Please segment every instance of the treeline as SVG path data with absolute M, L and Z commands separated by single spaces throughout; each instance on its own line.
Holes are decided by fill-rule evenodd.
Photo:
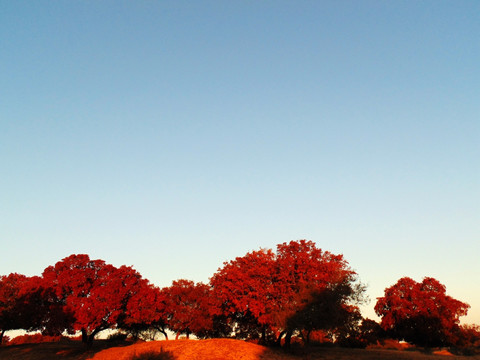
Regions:
M 45 269 L 41 276 L 29 277 L 15 273 L 0 277 L 0 343 L 5 331 L 17 329 L 40 332 L 49 336 L 81 333 L 83 343 L 91 344 L 96 334 L 107 329 L 119 329 L 135 337 L 161 332 L 168 340 L 168 331 L 188 337 L 194 335 L 199 338 L 232 337 L 257 341 L 267 344 L 289 345 L 293 336 L 307 344 L 312 340 L 328 341 L 345 346 L 364 346 L 388 337 L 423 346 L 479 346 L 480 330 L 477 326 L 459 326 L 459 317 L 466 315 L 469 305 L 447 296 L 445 287 L 435 279 L 425 278 L 420 284 L 409 278 L 403 278 L 385 291 L 385 296 L 378 299 L 374 309 L 382 319 L 380 324 L 362 317 L 358 306 L 365 301 L 365 288 L 344 257 L 317 248 L 313 241 L 300 240 L 277 245 L 276 250 L 264 249 L 253 251 L 223 264 L 207 284 L 184 280 L 173 281 L 171 287 L 157 288 L 130 266 L 116 267 L 101 260 L 91 260 L 88 255 L 72 255 Z

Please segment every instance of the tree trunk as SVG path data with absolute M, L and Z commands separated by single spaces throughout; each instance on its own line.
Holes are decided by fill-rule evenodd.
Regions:
M 266 344 L 266 326 L 263 326 L 262 328 L 261 339 L 260 338 L 261 342 L 261 343 Z
M 179 340 L 178 339 L 181 333 L 179 331 L 178 333 L 177 331 L 175 340 Z
M 168 335 L 166 331 L 164 330 L 158 330 L 165 336 L 165 340 L 169 340 L 168 337 Z
M 0 335 L 0 346 L 2 345 L 2 341 L 3 341 L 4 334 L 6 330 L 1 330 Z
M 285 329 L 284 331 L 280 332 L 280 333 L 277 339 L 276 344 L 276 345 L 280 347 L 281 345 L 281 340 L 282 338 L 286 333 Z
M 93 331 L 88 337 L 88 341 L 87 343 L 88 347 L 91 347 L 93 345 L 93 341 L 95 336 L 95 334 Z
M 83 329 L 81 330 L 82 334 L 82 343 L 87 346 L 90 347 L 92 346 L 94 338 L 95 338 L 96 334 L 97 334 L 104 329 L 102 328 L 97 328 L 89 334 L 88 333 L 86 329 Z
M 96 328 L 89 336 L 88 341 L 90 347 L 93 343 L 93 341 L 96 335 L 100 332 L 104 330 L 106 328 L 101 327 L 100 328 Z
M 293 334 L 293 332 L 291 331 L 287 331 L 286 334 L 285 338 L 285 342 L 284 346 L 287 348 L 290 348 L 291 342 L 291 338 Z
M 87 344 L 88 342 L 88 335 L 86 330 L 85 329 L 81 329 L 82 339 L 82 343 Z

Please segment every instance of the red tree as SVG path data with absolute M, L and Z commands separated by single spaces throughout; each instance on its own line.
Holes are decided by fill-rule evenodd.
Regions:
M 96 334 L 103 330 L 116 327 L 118 321 L 125 317 L 126 307 L 129 300 L 139 290 L 146 280 L 142 279 L 140 274 L 130 267 L 124 266 L 117 268 L 100 260 L 90 260 L 89 255 L 72 255 L 49 267 L 42 273 L 46 286 L 54 289 L 57 300 L 63 307 L 65 313 L 72 314 L 74 320 L 72 325 L 75 330 L 81 331 L 83 343 L 91 344 Z
M 275 260 L 275 255 L 272 250 L 262 249 L 250 252 L 229 262 L 225 262 L 223 267 L 214 274 L 210 282 L 221 310 L 229 319 L 232 330 L 236 332 L 237 337 L 254 339 L 260 337 L 264 342 L 267 336 L 272 336 L 273 319 L 276 306 Z
M 15 273 L 8 274 L 10 275 L 0 277 L 0 345 L 1 343 L 5 332 L 9 330 L 18 329 L 22 328 L 21 318 L 18 315 L 18 303 L 19 295 L 28 280 L 27 276 Z
M 42 277 L 34 276 L 29 278 L 22 288 L 17 299 L 18 307 L 17 311 L 22 320 L 23 328 L 28 331 L 40 331 L 43 335 L 54 336 L 60 335 L 65 331 L 71 334 L 75 332 L 72 326 L 74 319 L 72 313 L 66 309 L 58 299 L 54 288 L 47 284 Z
M 199 337 L 206 337 L 213 327 L 213 322 L 212 317 L 216 310 L 212 306 L 212 299 L 210 293 L 210 287 L 202 283 L 195 283 L 189 280 L 179 279 L 181 280 L 174 281 L 170 287 L 162 289 L 162 293 L 166 296 L 166 310 L 168 321 L 168 328 L 177 334 L 177 338 L 182 334 L 186 334 L 187 339 L 191 333 Z
M 394 285 L 385 290 L 385 295 L 379 298 L 375 306 L 376 314 L 382 317 L 381 325 L 391 336 L 421 346 L 434 346 L 451 345 L 453 338 L 453 334 L 459 332 L 459 317 L 467 314 L 469 305 L 446 295 L 446 288 L 438 280 L 428 277 L 424 278 L 422 282 L 417 282 L 407 277 L 403 277 Z
M 160 332 L 164 335 L 166 340 L 168 340 L 168 335 L 166 331 L 167 327 L 167 314 L 166 310 L 167 306 L 167 298 L 166 294 L 156 287 L 151 284 L 145 283 L 139 289 L 129 300 L 126 307 L 125 317 L 118 326 L 136 335 L 146 330 L 153 329 Z
M 246 329 L 247 337 L 260 337 L 265 340 L 276 331 L 279 335 L 278 342 L 285 334 L 287 345 L 294 331 L 306 329 L 311 330 L 333 328 L 348 320 L 352 316 L 337 316 L 341 313 L 347 315 L 356 310 L 350 303 L 358 300 L 364 289 L 354 285 L 356 274 L 348 266 L 342 255 L 334 255 L 317 248 L 314 242 L 303 240 L 278 245 L 276 253 L 270 250 L 254 251 L 227 263 L 212 276 L 211 283 L 216 297 L 222 302 L 221 307 L 241 333 L 242 328 Z M 323 311 L 328 308 L 329 312 Z
M 310 331 L 319 329 L 327 330 L 341 326 L 351 319 L 359 310 L 351 304 L 360 301 L 364 288 L 360 285 L 355 285 L 356 274 L 349 266 L 343 255 L 336 255 L 316 247 L 315 243 L 311 241 L 301 240 L 277 245 L 276 261 L 277 273 L 276 287 L 279 294 L 277 317 L 276 321 L 279 326 L 284 329 L 287 344 L 293 331 L 305 328 Z M 305 312 L 315 314 L 315 316 L 304 316 Z

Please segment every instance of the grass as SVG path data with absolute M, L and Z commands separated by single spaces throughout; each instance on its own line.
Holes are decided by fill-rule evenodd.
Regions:
M 133 356 L 131 356 L 129 360 L 174 360 L 175 358 L 172 352 L 165 351 L 164 352 L 162 347 L 159 351 L 149 351 L 138 354 L 135 353 Z
M 110 347 L 118 347 L 121 345 L 129 345 L 129 343 L 120 344 L 115 342 L 104 340 L 95 341 L 92 346 L 88 348 L 80 341 L 62 339 L 61 341 L 30 344 L 25 344 L 0 347 L 0 360 L 71 360 L 86 360 L 91 358 L 98 352 Z
M 331 347 L 324 347 L 294 348 L 289 352 L 267 348 L 256 344 L 230 339 L 212 339 L 199 341 L 193 340 L 176 340 L 147 342 L 131 344 L 124 346 L 110 342 L 97 340 L 90 349 L 86 349 L 79 341 L 63 341 L 52 343 L 28 344 L 4 347 L 0 347 L 0 360 L 157 360 L 480 360 L 480 355 L 472 356 L 449 356 L 424 353 L 412 350 L 406 351 L 383 349 L 351 349 Z

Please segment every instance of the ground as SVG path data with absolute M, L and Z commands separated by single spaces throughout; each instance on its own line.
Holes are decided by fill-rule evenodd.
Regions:
M 79 341 L 65 341 L 50 343 L 17 345 L 0 348 L 0 360 L 130 360 L 132 356 L 151 351 L 162 352 L 169 354 L 165 359 L 178 360 L 306 360 L 457 360 L 480 360 L 480 355 L 467 357 L 459 356 L 427 354 L 417 351 L 406 351 L 379 349 L 350 349 L 319 347 L 314 347 L 307 349 L 297 349 L 292 353 L 286 353 L 280 350 L 273 350 L 259 345 L 231 339 L 213 339 L 200 341 L 192 340 L 176 340 L 137 343 L 124 346 L 105 341 L 96 341 L 91 349 L 86 349 Z

